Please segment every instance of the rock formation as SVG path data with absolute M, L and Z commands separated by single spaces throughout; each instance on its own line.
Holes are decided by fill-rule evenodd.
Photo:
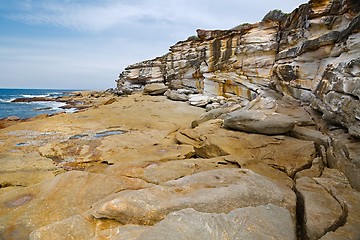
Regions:
M 315 240 L 360 239 L 360 158 L 359 123 L 360 45 L 359 20 L 360 2 L 356 0 L 312 0 L 287 15 L 278 10 L 272 11 L 259 23 L 241 25 L 230 30 L 197 31 L 198 35 L 172 46 L 169 53 L 161 57 L 129 66 L 120 76 L 117 89 L 101 93 L 82 93 L 63 99 L 71 106 L 83 103 L 88 108 L 75 113 L 36 118 L 0 129 L 0 239 L 51 239 L 55 240 L 76 239 L 153 239 L 284 239 Z
M 179 42 L 170 48 L 170 52 L 161 57 L 128 66 L 125 71 L 121 73 L 118 81 L 118 89 L 126 92 L 139 89 L 146 84 L 156 82 L 166 83 L 170 89 L 186 89 L 209 96 L 222 96 L 229 97 L 235 95 L 248 100 L 254 99 L 268 89 L 276 89 L 281 93 L 312 104 L 313 108 L 322 112 L 324 118 L 347 128 L 350 134 L 360 137 L 360 83 L 359 79 L 360 53 L 360 18 L 359 14 L 360 4 L 357 0 L 312 0 L 307 4 L 301 5 L 290 14 L 286 15 L 274 10 L 264 17 L 263 21 L 255 24 L 244 24 L 229 30 L 197 30 L 197 36 Z
M 129 66 L 121 73 L 118 81 L 118 91 L 127 92 L 142 88 L 149 83 L 158 82 L 164 83 L 170 88 L 165 95 L 170 99 L 187 101 L 194 106 L 204 106 L 208 110 L 229 107 L 229 100 L 233 102 L 233 108 L 253 109 L 255 104 L 259 110 L 270 110 L 266 116 L 273 116 L 284 112 L 282 105 L 292 98 L 320 113 L 328 125 L 321 129 L 331 136 L 325 150 L 330 157 L 329 166 L 341 169 L 349 178 L 354 187 L 360 190 L 360 173 L 359 156 L 351 145 L 356 143 L 360 135 L 360 2 L 355 0 L 310 0 L 309 3 L 301 5 L 290 14 L 285 14 L 278 10 L 269 12 L 260 23 L 244 24 L 229 30 L 197 30 L 197 37 L 191 37 L 170 47 L 170 52 L 161 57 Z M 236 122 L 234 118 L 227 117 L 223 125 L 236 129 L 257 132 L 253 127 L 256 121 Z M 257 125 L 264 125 L 262 131 L 275 132 L 275 128 L 269 129 L 263 118 Z M 351 136 L 331 130 L 340 126 L 345 129 Z M 296 125 L 308 125 L 301 123 L 295 119 Z M 261 114 L 265 117 L 265 112 L 257 114 L 258 119 Z M 339 149 L 346 149 L 343 155 Z M 289 125 L 291 130 L 291 120 L 287 120 Z M 219 99 L 220 95 L 228 100 Z M 282 122 L 277 123 L 286 128 Z M 241 118 L 246 118 L 242 112 Z M 223 115 L 215 117 L 226 118 Z M 288 111 L 287 115 L 294 114 Z M 318 131 L 321 126 L 317 124 Z

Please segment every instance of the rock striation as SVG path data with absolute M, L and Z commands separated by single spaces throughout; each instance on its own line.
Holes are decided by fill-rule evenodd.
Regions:
M 322 112 L 324 118 L 332 122 L 346 127 L 352 135 L 360 137 L 360 57 L 360 17 L 359 13 L 360 5 L 359 1 L 353 0 L 310 0 L 309 3 L 301 5 L 290 14 L 284 14 L 279 11 L 273 11 L 266 15 L 261 22 L 253 24 L 244 24 L 229 30 L 197 30 L 197 36 L 189 38 L 170 47 L 170 52 L 161 57 L 128 66 L 116 82 L 118 90 L 126 93 L 138 89 L 149 83 L 158 82 L 164 83 L 172 90 L 184 89 L 210 96 L 221 96 L 230 97 L 237 96 L 250 101 L 259 96 L 263 96 L 267 89 L 275 89 L 281 93 L 311 104 L 313 108 Z M 170 98 L 180 97 L 169 92 Z M 187 99 L 184 95 L 180 99 Z

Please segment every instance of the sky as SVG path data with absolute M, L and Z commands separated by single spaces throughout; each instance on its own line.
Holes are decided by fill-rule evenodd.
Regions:
M 85 89 L 102 90 L 116 87 L 115 81 L 122 70 L 130 64 L 164 55 L 168 52 L 170 46 L 181 40 L 196 34 L 196 29 L 229 29 L 243 23 L 252 23 L 260 21 L 267 12 L 274 9 L 280 9 L 285 12 L 290 12 L 303 3 L 308 2 L 304 0 L 206 0 L 0 0 L 0 88 L 41 88 L 64 89 Z

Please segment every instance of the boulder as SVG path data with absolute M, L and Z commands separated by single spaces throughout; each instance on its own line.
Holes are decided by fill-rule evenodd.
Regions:
M 194 128 L 198 126 L 200 124 L 205 122 L 209 120 L 215 119 L 229 112 L 229 109 L 225 108 L 218 108 L 209 111 L 203 114 L 197 119 L 192 122 L 191 125 Z
M 301 232 L 303 239 L 316 240 L 322 237 L 327 232 L 336 229 L 338 223 L 343 217 L 343 210 L 341 206 L 336 199 L 332 196 L 320 185 L 310 178 L 306 177 L 296 179 L 296 189 L 298 193 L 299 200 L 299 208 L 303 210 L 303 212 L 298 214 L 303 217 L 302 226 L 302 232 Z
M 168 89 L 165 93 L 165 96 L 170 99 L 176 101 L 187 101 L 189 100 L 189 96 L 187 94 L 183 93 L 173 90 Z
M 145 226 L 125 226 L 114 229 L 113 239 L 124 240 L 165 240 L 172 239 L 176 240 L 185 239 L 213 240 L 224 239 L 248 239 L 252 240 L 261 239 L 281 239 L 296 240 L 296 230 L 294 222 L 289 212 L 285 209 L 271 204 L 254 207 L 249 207 L 236 209 L 226 214 L 210 213 L 199 212 L 191 208 L 189 208 L 169 214 L 165 219 L 151 227 Z M 103 233 L 109 236 L 109 230 Z M 101 236 L 92 239 L 101 239 Z M 275 219 L 278 221 L 273 221 Z
M 281 114 L 272 112 L 272 113 L 262 111 L 254 110 L 238 110 L 228 114 L 228 115 L 224 120 L 224 127 L 235 130 L 238 130 L 246 132 L 263 134 L 270 135 L 277 135 L 287 133 L 295 127 L 295 123 L 294 119 L 286 115 Z
M 165 93 L 167 91 L 168 87 L 163 83 L 151 83 L 146 85 L 145 84 L 144 91 L 143 89 L 144 94 L 153 95 L 161 95 Z
M 359 206 L 360 198 L 360 193 L 357 191 L 351 188 L 348 180 L 344 174 L 338 170 L 326 168 L 320 178 L 314 178 L 315 182 L 319 184 L 339 202 L 342 207 L 344 213 L 343 218 L 338 221 L 336 225 L 333 226 L 334 228 L 327 232 L 321 239 L 322 240 L 355 239 L 360 239 L 360 210 Z
M 170 181 L 160 185 L 145 189 L 134 191 L 123 191 L 113 195 L 95 204 L 92 208 L 91 213 L 96 218 L 103 218 L 114 219 L 124 224 L 154 224 L 165 218 L 169 213 L 187 208 L 193 208 L 198 211 L 212 213 L 227 213 L 237 208 L 261 205 L 271 203 L 288 209 L 293 216 L 295 215 L 296 196 L 290 188 L 286 188 L 273 182 L 269 179 L 246 169 L 219 169 L 198 173 L 175 180 Z
M 189 103 L 194 106 L 203 107 L 207 105 L 210 101 L 210 97 L 208 96 L 207 96 L 200 94 L 191 94 L 193 95 L 189 95 Z

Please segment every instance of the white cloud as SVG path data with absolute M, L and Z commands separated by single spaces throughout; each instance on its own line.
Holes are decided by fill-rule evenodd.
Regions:
M 248 1 L 249 0 L 227 1 L 209 0 L 205 2 L 198 0 L 170 0 L 166 1 L 162 0 L 106 1 L 95 2 L 91 1 L 80 2 L 76 1 L 46 1 L 41 4 L 33 2 L 32 8 L 29 0 L 25 1 L 30 9 L 35 9 L 21 14 L 15 14 L 8 17 L 31 24 L 47 24 L 69 28 L 80 31 L 91 32 L 103 32 L 116 26 L 129 25 L 133 25 L 140 22 L 145 25 L 157 24 L 172 25 L 182 25 L 203 26 L 209 28 L 213 26 L 224 28 L 229 28 L 244 21 L 249 22 L 259 21 L 266 12 L 275 8 L 281 8 L 285 11 L 290 11 L 295 6 L 305 1 L 299 0 L 286 3 L 280 0 L 271 1 L 271 2 L 258 0 Z
M 290 11 L 304 1 L 300 0 L 275 0 L 271 1 L 263 0 L 220 0 L 101 0 L 26 0 L 16 2 L 23 4 L 17 10 L 8 15 L 12 20 L 32 25 L 25 29 L 31 34 L 4 38 L 4 33 L 0 39 L 0 87 L 29 87 L 78 88 L 107 88 L 116 86 L 114 81 L 122 70 L 128 65 L 139 61 L 156 57 L 166 53 L 171 45 L 194 34 L 197 28 L 216 29 L 228 29 L 245 22 L 257 22 L 270 10 L 279 8 L 285 11 Z M 54 32 L 59 32 L 55 37 L 50 35 Z M 33 29 L 37 33 L 30 33 Z

